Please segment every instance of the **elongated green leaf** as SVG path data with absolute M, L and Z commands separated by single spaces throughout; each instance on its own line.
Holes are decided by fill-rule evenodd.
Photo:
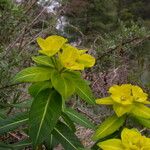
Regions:
M 29 99 L 25 100 L 25 101 L 14 104 L 9 104 L 12 106 L 16 108 L 30 108 L 33 101 L 33 99 Z
M 107 136 L 113 133 L 119 129 L 123 124 L 125 120 L 125 116 L 119 117 L 118 117 L 115 115 L 114 115 L 110 117 L 105 120 L 98 128 L 93 136 L 93 140 L 98 140 Z
M 14 104 L 10 103 L 0 103 L 0 106 L 2 106 L 5 107 L 3 106 L 10 108 L 8 107 L 22 108 L 30 108 L 31 104 L 33 100 L 31 99 L 27 99 L 27 100 L 17 103 Z M 3 117 L 3 114 L 0 113 L 0 118 Z
M 15 129 L 20 126 L 27 123 L 29 119 L 28 118 L 28 113 L 21 113 L 21 114 L 11 117 L 8 118 L 3 120 L 0 120 L 0 134 L 7 132 L 11 130 Z
M 73 81 L 75 85 L 75 89 L 78 96 L 88 103 L 91 104 L 95 105 L 93 104 L 95 104 L 95 100 L 92 92 L 86 80 L 82 79 L 80 74 L 74 71 L 68 71 L 65 73 L 70 75 L 69 76 Z
M 148 119 L 150 119 L 150 108 L 146 106 L 143 104 L 136 104 L 132 110 L 132 112 L 131 112 L 133 115 Z
M 4 110 L 0 110 L 0 121 L 2 118 L 2 120 L 6 118 L 7 116 L 5 114 Z
M 45 147 L 46 145 L 47 150 L 53 150 L 55 146 L 56 147 L 59 143 L 58 140 L 51 134 L 50 133 L 49 137 L 46 138 L 44 142 Z
M 38 64 L 50 67 L 54 67 L 53 63 L 51 58 L 47 56 L 35 56 L 31 58 L 33 59 L 32 60 Z
M 13 82 L 17 83 L 20 82 L 35 82 L 49 80 L 51 76 L 52 69 L 51 68 L 41 67 L 31 67 L 27 68 L 18 73 L 15 77 L 14 76 Z
M 7 144 L 0 142 L 0 150 L 21 150 L 25 147 L 29 146 L 33 143 L 31 141 L 27 139 L 27 140 L 20 141 L 14 144 Z
M 13 150 L 11 146 L 7 144 L 0 142 L 0 150 Z
M 52 86 L 51 81 L 42 81 L 40 82 L 34 83 L 30 86 L 28 90 L 29 90 L 30 95 L 32 95 L 34 97 L 38 95 L 41 91 L 47 89 L 48 88 L 52 88 Z
M 62 113 L 62 117 L 65 122 L 70 129 L 74 132 L 76 131 L 76 129 L 73 121 L 64 113 Z
M 3 119 L 4 119 L 2 115 L 0 113 L 0 120 Z
M 73 81 L 69 79 L 65 73 L 61 73 L 61 74 L 57 71 L 53 71 L 51 78 L 52 84 L 57 91 L 66 99 L 67 98 L 73 94 L 75 90 L 75 87 Z
M 78 149 L 83 147 L 82 145 L 75 135 L 72 131 L 72 130 L 69 129 L 64 123 L 61 122 L 57 123 L 57 124 L 52 133 L 57 140 L 61 143 L 65 150 L 80 150 Z
M 29 133 L 33 143 L 34 148 L 37 144 L 38 144 L 43 142 L 46 137 L 48 137 L 48 136 L 55 126 L 61 114 L 62 102 L 61 96 L 55 91 L 53 90 L 48 89 L 39 93 L 35 98 L 32 104 L 29 117 L 30 131 Z
M 85 117 L 79 113 L 74 110 L 70 108 L 65 108 L 64 113 L 66 113 L 69 117 L 70 119 L 76 123 L 88 128 L 90 128 L 94 130 L 95 129 L 95 125 L 92 123 Z
M 133 116 L 133 117 L 135 120 L 136 121 L 142 125 L 148 128 L 150 128 L 150 119 L 146 119 L 141 117 Z
M 95 100 L 91 90 L 88 84 L 86 84 L 88 83 L 83 80 L 79 80 L 81 81 L 76 82 L 76 92 L 79 96 L 80 97 L 88 103 L 91 104 L 95 104 Z
M 15 150 L 21 150 L 26 147 L 32 145 L 32 143 L 29 139 L 25 139 L 27 140 L 20 141 L 14 144 L 10 144 L 11 147 Z

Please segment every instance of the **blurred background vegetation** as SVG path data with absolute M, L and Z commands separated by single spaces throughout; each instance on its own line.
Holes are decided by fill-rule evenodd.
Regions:
M 0 106 L 2 109 L 5 102 L 6 107 L 8 103 L 15 104 L 21 101 L 26 101 L 29 97 L 26 93 L 26 85 L 12 85 L 11 80 L 16 73 L 22 69 L 32 64 L 31 56 L 36 55 L 38 49 L 36 39 L 38 36 L 45 37 L 55 34 L 63 36 L 69 39 L 72 44 L 79 47 L 88 49 L 88 52 L 96 57 L 97 61 L 95 66 L 91 69 L 86 70 L 83 76 L 89 80 L 96 97 L 105 96 L 109 87 L 114 84 L 131 83 L 139 85 L 144 88 L 146 92 L 150 93 L 150 41 L 149 43 L 150 35 L 150 0 L 0 0 Z M 95 113 L 102 113 L 101 118 L 104 118 L 103 114 L 108 113 L 98 108 L 85 107 L 85 103 L 81 105 L 80 99 L 69 104 L 74 107 L 79 107 L 88 114 L 92 115 Z M 9 116 L 13 111 L 9 106 L 6 112 Z M 100 122 L 96 118 L 94 122 Z

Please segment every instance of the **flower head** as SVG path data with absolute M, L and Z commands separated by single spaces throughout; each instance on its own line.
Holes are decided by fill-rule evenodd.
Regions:
M 109 90 L 110 96 L 105 98 L 98 99 L 97 98 L 96 103 L 99 104 L 113 105 L 113 108 L 115 112 L 118 116 L 121 116 L 126 113 L 130 113 L 135 107 L 133 106 L 139 106 L 135 104 L 150 104 L 150 102 L 147 100 L 148 96 L 147 94 L 143 92 L 143 90 L 139 87 L 134 85 L 128 84 L 125 84 L 121 85 L 115 85 L 111 87 L 110 88 Z
M 150 150 L 150 138 L 144 137 L 146 136 L 142 136 L 141 134 L 138 130 L 134 129 L 129 129 L 125 128 L 125 130 L 124 128 L 121 134 L 121 140 L 119 139 L 113 139 L 98 143 L 98 146 L 102 148 L 104 150 L 113 150 L 113 149 L 118 150 Z M 112 146 L 112 149 L 111 148 Z
M 53 36 L 50 36 L 45 39 L 39 37 L 38 39 L 37 37 L 37 41 L 41 49 L 40 51 L 39 49 L 39 52 L 48 56 L 52 56 L 56 54 L 61 48 L 64 44 L 64 43 L 68 42 L 66 41 L 68 40 L 60 36 L 55 35 L 51 35 Z
M 148 94 L 143 92 L 143 91 L 140 87 L 136 86 L 132 86 L 132 94 L 134 98 L 134 101 L 142 103 L 147 103 L 147 100 Z
M 79 50 L 75 47 L 72 46 L 68 44 L 65 44 L 62 48 L 63 51 L 59 53 L 59 58 L 63 66 L 68 69 L 73 70 L 84 70 L 85 67 L 92 67 L 95 63 L 95 58 L 88 54 L 85 54 L 86 50 Z
M 114 102 L 124 105 L 128 105 L 133 103 L 133 97 L 131 93 L 131 89 L 132 85 L 130 84 L 124 84 L 120 86 L 116 85 L 112 86 L 109 90 L 109 93 L 111 93 L 111 98 L 112 98 Z

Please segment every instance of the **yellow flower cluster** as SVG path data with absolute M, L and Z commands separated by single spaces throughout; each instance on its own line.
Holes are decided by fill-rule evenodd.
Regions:
M 68 40 L 60 36 L 54 35 L 52 36 L 50 36 L 45 39 L 39 38 L 37 38 L 37 41 L 41 49 L 40 51 L 39 49 L 39 53 L 41 53 L 50 57 L 58 53 L 58 57 L 60 61 L 63 66 L 64 67 L 71 70 L 84 70 L 84 68 L 88 67 L 92 67 L 95 63 L 95 58 L 90 55 L 85 53 L 87 51 L 85 50 L 80 50 L 75 47 L 71 46 L 71 45 L 66 43 L 67 41 Z
M 98 146 L 104 150 L 150 150 L 150 138 L 148 138 L 144 136 L 142 136 L 140 132 L 135 129 L 129 129 L 125 128 L 125 130 L 124 128 L 121 134 L 121 140 L 119 139 L 113 139 L 107 140 L 103 142 L 98 143 Z
M 148 95 L 145 93 L 143 91 L 140 87 L 129 84 L 124 84 L 120 86 L 116 85 L 112 86 L 109 90 L 109 93 L 111 93 L 112 102 L 113 101 L 117 103 L 119 103 L 123 105 L 129 105 L 135 102 L 143 103 L 145 104 L 150 103 L 150 102 L 147 101 L 147 99 Z
M 150 104 L 150 102 L 147 100 L 148 96 L 146 93 L 144 93 L 142 89 L 138 86 L 133 85 L 129 84 L 124 84 L 120 86 L 119 85 L 115 85 L 111 87 L 110 86 L 109 93 L 112 94 L 108 97 L 103 98 L 99 99 L 96 100 L 97 105 L 98 104 L 113 105 L 113 108 L 116 113 L 118 116 L 122 116 L 124 114 L 131 111 L 132 110 L 134 105 L 139 103 L 146 104 Z

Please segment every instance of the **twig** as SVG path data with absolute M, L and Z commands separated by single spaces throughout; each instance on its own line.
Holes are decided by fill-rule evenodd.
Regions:
M 43 8 L 41 11 L 36 17 L 30 24 L 23 28 L 21 32 L 23 32 L 21 34 L 13 43 L 9 44 L 7 48 L 6 47 L 6 51 L 7 51 L 15 45 L 20 39 L 20 37 L 21 39 L 24 34 L 24 31 L 26 31 L 26 32 L 30 30 L 32 26 L 38 18 L 42 15 L 46 8 Z
M 149 35 L 145 37 L 141 39 L 141 38 L 136 37 L 134 38 L 121 43 L 121 47 L 122 46 L 135 42 L 137 43 L 133 46 L 135 46 L 139 44 L 144 42 L 142 41 L 149 40 L 150 39 L 150 35 Z M 105 56 L 105 55 L 109 55 L 107 54 L 111 53 L 116 50 L 120 47 L 120 44 L 118 45 L 114 48 L 109 48 L 111 49 L 105 50 L 107 51 L 102 54 L 103 55 L 98 56 L 97 60 L 98 60 Z
M 37 0 L 35 0 L 24 13 L 23 16 L 22 15 L 18 21 L 18 22 L 14 27 L 14 29 L 17 27 L 21 24 L 21 21 L 27 13 L 31 10 L 32 10 L 32 8 L 37 2 Z M 13 30 L 11 33 L 15 31 L 16 30 Z
M 86 37 L 85 36 L 79 29 L 79 28 L 69 23 L 66 24 L 71 27 L 81 34 L 82 38 Z
M 146 127 L 144 128 L 141 130 L 140 131 L 141 134 L 143 132 L 148 129 Z
M 96 121 L 92 118 L 94 117 L 92 117 L 88 114 L 79 108 L 76 108 L 77 110 L 88 117 L 94 122 Z
M 94 82 L 92 85 L 92 89 L 93 88 L 95 84 L 96 84 L 99 79 L 99 76 Z
M 20 141 L 21 138 L 15 134 L 10 132 L 9 131 L 9 135 L 10 135 Z

